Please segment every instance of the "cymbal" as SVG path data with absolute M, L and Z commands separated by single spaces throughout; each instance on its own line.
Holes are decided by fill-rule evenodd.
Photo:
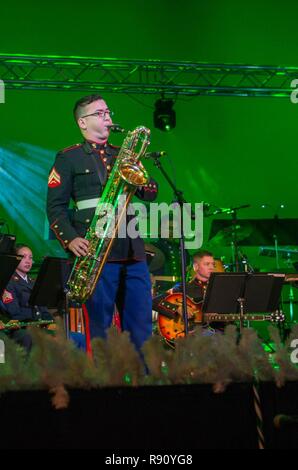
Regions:
M 153 254 L 152 259 L 153 260 L 149 262 L 149 272 L 153 272 L 159 269 L 164 265 L 165 261 L 165 256 L 163 252 L 158 248 L 154 245 L 150 243 L 145 243 L 145 249 L 146 253 L 150 254 L 152 253 Z
M 234 226 L 231 226 L 218 231 L 216 235 L 209 240 L 209 244 L 213 246 L 221 246 L 230 245 L 234 239 L 237 241 L 241 241 L 249 237 L 252 231 L 252 227 L 248 225 L 242 226 L 238 223 Z
M 153 276 L 153 281 L 158 281 L 173 282 L 177 282 L 180 278 L 178 276 L 174 276 L 154 275 L 153 273 L 152 278 Z

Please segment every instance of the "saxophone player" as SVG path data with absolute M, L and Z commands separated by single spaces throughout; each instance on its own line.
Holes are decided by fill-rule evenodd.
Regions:
M 103 98 L 98 95 L 90 95 L 80 99 L 74 106 L 74 116 L 84 141 L 59 152 L 49 175 L 48 185 L 47 212 L 51 228 L 64 249 L 78 257 L 87 255 L 89 242 L 84 237 L 91 222 L 99 199 L 104 189 L 120 148 L 111 145 L 108 141 L 112 119 L 112 113 Z M 150 338 L 152 331 L 152 306 L 150 277 L 147 265 L 143 240 L 139 238 L 130 238 L 127 233 L 126 238 L 116 238 L 93 294 L 86 303 L 89 319 L 90 338 L 104 337 L 112 322 L 115 304 L 120 314 L 122 329 L 128 331 L 135 346 L 139 350 L 146 339 Z M 136 196 L 145 201 L 152 201 L 156 198 L 158 189 L 155 181 L 150 179 L 146 185 L 137 189 Z M 71 200 L 74 202 L 76 209 L 73 216 L 69 215 L 68 207 Z

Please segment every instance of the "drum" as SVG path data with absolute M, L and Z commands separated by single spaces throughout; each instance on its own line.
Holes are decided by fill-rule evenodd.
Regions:
M 218 272 L 225 272 L 225 268 L 223 264 L 222 260 L 217 258 L 217 259 L 213 260 L 215 261 L 215 270 L 213 271 Z

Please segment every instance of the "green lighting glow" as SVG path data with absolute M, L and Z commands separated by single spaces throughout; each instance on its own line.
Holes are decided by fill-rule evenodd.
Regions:
M 123 382 L 128 385 L 131 385 L 132 383 L 132 379 L 131 374 L 127 373 L 126 373 L 123 378 Z
M 48 172 L 54 157 L 53 153 L 46 149 L 21 142 L 16 143 L 14 142 L 5 147 L 0 148 L 0 175 L 1 181 L 0 204 L 0 208 L 5 211 L 1 217 L 8 221 L 9 228 L 13 223 L 18 243 L 29 243 L 34 249 L 34 254 L 37 258 L 51 252 L 49 240 L 49 235 L 45 209 L 46 205 L 46 199 Z M 56 245 L 52 253 L 55 255 Z M 61 254 L 60 249 L 58 245 L 58 249 Z
M 272 351 L 275 351 L 275 345 L 272 341 L 271 343 L 262 343 L 263 348 L 265 352 L 272 353 Z

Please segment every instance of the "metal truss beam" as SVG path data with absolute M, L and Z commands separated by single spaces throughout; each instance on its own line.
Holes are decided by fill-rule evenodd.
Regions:
M 189 95 L 231 96 L 248 97 L 289 97 L 292 90 L 291 85 L 292 80 L 298 79 L 298 67 L 260 66 L 228 64 L 216 64 L 181 62 L 168 62 L 153 60 L 144 61 L 139 60 L 105 59 L 78 57 L 44 56 L 33 56 L 0 54 L 0 79 L 4 81 L 5 89 L 26 90 L 83 91 L 94 92 L 140 94 Z

